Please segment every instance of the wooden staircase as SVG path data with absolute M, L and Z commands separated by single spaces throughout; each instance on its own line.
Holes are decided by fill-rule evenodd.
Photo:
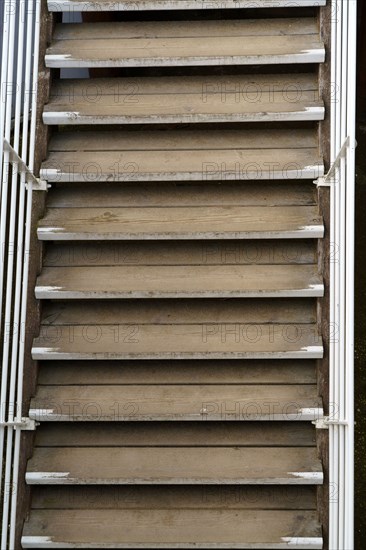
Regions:
M 313 181 L 325 172 L 319 144 L 319 123 L 326 116 L 319 86 L 319 66 L 326 58 L 319 31 L 319 8 L 326 0 L 297 0 L 295 8 L 286 0 L 230 1 L 164 0 L 108 1 L 48 0 L 49 10 L 92 10 L 108 16 L 103 22 L 58 23 L 44 61 L 49 69 L 89 68 L 91 79 L 58 79 L 56 70 L 49 103 L 44 107 L 44 123 L 54 128 L 41 174 L 51 185 L 45 214 L 38 224 L 38 238 L 44 242 L 44 262 L 34 293 L 42 303 L 42 323 L 31 354 L 40 364 L 37 388 L 28 415 L 38 422 L 33 455 L 28 464 L 26 481 L 32 488 L 31 512 L 23 530 L 22 548 L 152 548 L 323 549 L 323 536 L 316 494 L 325 479 L 314 421 L 324 415 L 318 384 L 317 361 L 324 356 L 317 301 L 324 295 L 324 283 L 318 260 L 319 239 L 324 238 L 324 226 Z

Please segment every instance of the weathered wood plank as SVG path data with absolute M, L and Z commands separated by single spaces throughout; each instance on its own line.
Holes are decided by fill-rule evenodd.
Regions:
M 107 380 L 110 385 L 151 384 L 167 385 L 172 384 L 250 384 L 263 385 L 282 384 L 317 384 L 315 361 L 302 360 L 298 361 L 277 360 L 271 361 L 208 361 L 136 361 L 132 362 L 120 361 L 79 362 L 76 370 L 73 362 L 43 362 L 39 369 L 38 382 L 38 387 L 43 386 L 88 385 L 102 385 Z
M 316 149 L 268 149 L 247 151 L 239 149 L 235 150 L 207 150 L 203 153 L 195 148 L 185 150 L 144 150 L 94 153 L 96 152 L 51 152 L 41 168 L 41 177 L 51 183 L 62 182 L 91 182 L 190 181 L 212 181 L 251 180 L 316 179 L 324 174 L 323 162 Z
M 153 181 L 173 181 L 194 180 L 202 182 L 240 180 L 289 180 L 314 179 L 324 172 L 323 162 L 319 154 L 314 131 L 259 130 L 241 130 L 224 132 L 208 130 L 193 130 L 169 131 L 156 130 L 152 131 L 109 132 L 108 139 L 104 139 L 104 133 L 77 133 L 68 145 L 69 132 L 60 134 L 57 143 L 57 152 L 51 144 L 48 158 L 43 165 L 41 172 L 42 177 L 52 182 L 82 182 L 87 183 L 106 182 Z M 114 144 L 110 147 L 111 139 Z
M 132 240 L 141 239 L 145 240 L 204 239 L 242 239 L 321 238 L 324 233 L 323 224 L 316 207 L 270 207 L 211 206 L 143 208 L 130 207 L 121 208 L 116 207 L 107 210 L 102 208 L 71 208 L 66 217 L 63 208 L 50 208 L 38 226 L 38 235 L 41 240 Z M 231 247 L 239 246 L 233 243 Z
M 78 422 L 54 424 L 41 423 L 36 432 L 35 447 L 144 447 L 148 446 L 157 447 L 203 447 L 226 447 L 230 446 L 251 447 L 314 447 L 316 443 L 315 427 L 309 422 L 254 422 L 247 423 L 227 422 L 202 423 L 194 422 L 161 422 L 149 423 L 141 422 L 137 423 L 125 422 L 99 424 L 98 422 L 86 425 Z
M 123 448 L 97 448 L 93 447 L 69 448 L 66 453 L 64 448 L 44 448 L 38 447 L 29 461 L 26 477 L 27 484 L 44 484 L 48 485 L 79 484 L 203 484 L 219 483 L 226 484 L 286 484 L 313 485 L 321 484 L 323 480 L 321 463 L 317 457 L 316 448 L 268 447 L 265 452 L 260 448 L 249 447 L 245 448 L 219 447 L 214 450 L 202 447 L 152 448 L 129 447 Z
M 322 400 L 317 395 L 316 386 L 306 385 L 274 386 L 240 385 L 210 386 L 196 385 L 183 386 L 165 385 L 112 386 L 107 384 L 99 386 L 80 385 L 64 386 L 40 386 L 30 406 L 29 416 L 38 421 L 165 421 L 193 420 L 206 421 L 287 421 L 313 421 L 323 415 Z
M 235 265 L 225 266 L 220 265 L 168 266 L 111 266 L 71 267 L 44 267 L 37 281 L 35 289 L 36 299 L 86 299 L 153 298 L 201 298 L 280 297 L 316 297 L 324 295 L 324 288 L 316 265 L 253 265 L 239 266 Z
M 23 548 L 50 548 L 54 547 L 83 548 L 228 548 L 242 549 L 257 548 L 286 549 L 293 544 L 299 549 L 322 549 L 321 528 L 317 520 L 316 513 L 304 511 L 276 511 L 182 510 L 176 511 L 151 509 L 126 511 L 106 510 L 92 511 L 88 510 L 68 511 L 32 511 L 30 522 L 26 522 L 22 542 Z
M 211 509 L 276 510 L 316 510 L 316 498 L 315 487 L 309 486 L 220 486 L 216 485 L 208 486 L 129 486 L 113 486 L 32 486 L 32 510 L 42 509 L 73 510 L 83 509 L 94 510 L 103 509 L 107 510 L 146 509 L 190 509 L 194 510 L 205 509 Z M 290 431 L 293 424 L 289 424 Z
M 313 17 L 301 17 L 242 19 L 225 19 L 215 20 L 209 19 L 177 21 L 173 20 L 133 21 L 114 21 L 91 23 L 84 23 L 80 25 L 61 23 L 56 26 L 54 33 L 54 39 L 58 41 L 69 40 L 79 41 L 83 40 L 118 39 L 122 37 L 126 39 L 153 38 L 181 38 L 236 37 L 275 36 L 279 37 L 290 36 L 302 37 L 306 36 L 319 37 L 319 32 L 317 18 Z
M 153 241 L 145 242 L 141 241 L 127 242 L 66 242 L 48 243 L 45 252 L 43 263 L 44 267 L 89 266 L 139 266 L 148 265 L 152 266 L 197 265 L 269 265 L 313 264 L 317 263 L 317 249 L 315 240 L 288 240 L 274 239 L 270 240 L 259 239 L 241 241 L 235 240 L 215 241 L 175 241 L 171 242 L 159 241 Z
M 226 77 L 172 77 L 128 79 L 104 79 L 60 81 L 55 85 L 51 99 L 44 109 L 43 119 L 46 124 L 78 125 L 89 124 L 186 123 L 237 122 L 320 120 L 324 118 L 324 108 L 316 87 L 316 81 L 313 75 L 291 75 L 269 75 Z
M 284 130 L 272 129 L 226 129 L 222 128 L 198 129 L 164 129 L 156 130 L 146 129 L 139 131 L 126 128 L 122 131 L 113 129 L 96 131 L 73 130 L 55 133 L 50 142 L 49 147 L 49 152 L 92 152 L 129 151 L 190 150 L 193 146 L 196 151 L 217 150 L 251 150 L 256 149 L 260 151 L 268 149 L 318 149 L 318 139 L 317 132 L 312 129 L 288 129 Z
M 295 181 L 288 180 L 275 182 L 263 181 L 260 186 L 253 186 L 252 182 L 237 181 L 233 182 L 225 182 L 225 186 L 218 182 L 205 182 L 205 184 L 190 182 L 152 183 L 135 185 L 130 183 L 120 184 L 112 184 L 104 183 L 102 187 L 98 184 L 66 184 L 51 189 L 48 194 L 48 208 L 124 208 L 125 215 L 131 208 L 159 208 L 160 214 L 171 208 L 216 207 L 220 212 L 223 207 L 238 207 L 247 208 L 289 206 L 295 207 L 312 206 L 315 219 L 318 214 L 318 209 L 316 204 L 315 187 L 312 182 L 299 180 Z M 72 216 L 71 209 L 65 217 Z M 268 208 L 265 212 L 277 212 Z
M 34 340 L 32 355 L 35 360 L 54 359 L 58 360 L 107 359 L 254 359 L 286 358 L 291 359 L 302 358 L 306 359 L 321 358 L 323 354 L 322 341 L 314 325 L 285 325 L 261 324 L 255 325 L 245 322 L 234 324 L 233 322 L 223 325 L 219 323 L 182 325 L 178 324 L 163 325 L 159 324 L 124 324 L 120 321 L 118 325 L 100 325 L 93 324 L 73 326 L 63 326 L 43 327 L 40 337 Z
M 283 93 L 284 101 L 292 102 L 301 99 L 302 93 L 312 92 L 311 98 L 315 101 L 320 99 L 319 92 L 318 75 L 313 72 L 291 74 L 255 74 L 187 76 L 164 76 L 124 77 L 80 79 L 55 79 L 52 83 L 50 99 L 52 104 L 79 103 L 83 100 L 90 103 L 96 107 L 101 103 L 108 101 L 111 106 L 121 103 L 120 107 L 127 105 L 131 107 L 138 101 L 140 97 L 161 95 L 177 97 L 191 95 L 200 97 L 203 104 L 208 103 L 218 96 L 229 102 L 253 102 L 272 99 L 275 93 Z
M 88 23 L 76 26 L 64 24 L 57 29 L 53 41 L 46 54 L 46 65 L 51 68 L 74 67 L 105 67 L 160 66 L 240 65 L 290 63 L 322 63 L 325 58 L 325 48 L 320 40 L 315 18 L 302 19 L 262 20 L 180 21 L 171 21 Z M 307 22 L 311 28 L 311 34 L 303 33 L 302 28 Z M 285 31 L 292 27 L 292 33 Z
M 46 327 L 59 326 L 89 325 L 91 321 L 97 325 L 104 326 L 110 326 L 122 324 L 159 324 L 163 326 L 176 323 L 181 325 L 198 323 L 207 324 L 239 324 L 243 323 L 258 324 L 273 323 L 294 325 L 299 324 L 312 324 L 316 322 L 316 305 L 314 299 L 269 299 L 265 300 L 255 299 L 238 299 L 232 300 L 203 300 L 199 299 L 191 300 L 180 299 L 176 300 L 126 300 L 122 302 L 113 300 L 105 301 L 87 301 L 83 303 L 83 307 L 74 302 L 63 303 L 57 302 L 44 302 L 43 307 L 42 326 Z M 50 329 L 49 338 L 58 335 Z

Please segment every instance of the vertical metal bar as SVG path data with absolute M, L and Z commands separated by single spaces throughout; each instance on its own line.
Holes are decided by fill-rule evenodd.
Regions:
M 355 169 L 354 160 L 355 138 L 356 39 L 357 9 L 356 0 L 333 0 L 339 9 L 339 21 L 332 23 L 332 83 L 339 91 L 338 101 L 331 109 L 331 152 L 333 161 L 345 138 L 349 138 L 346 157 L 341 160 L 334 186 L 331 190 L 331 234 L 339 255 L 337 263 L 330 267 L 331 307 L 330 314 L 331 322 L 337 324 L 339 337 L 330 346 L 330 402 L 334 401 L 337 410 L 336 419 L 346 421 L 346 425 L 330 427 L 330 486 L 338 488 L 338 502 L 330 504 L 330 531 L 329 547 L 335 550 L 352 550 L 354 546 L 353 536 L 354 460 L 354 420 L 353 335 L 354 263 L 354 191 Z
M 33 43 L 32 97 L 32 109 L 30 131 L 29 150 L 28 161 L 30 170 L 33 171 L 34 167 L 37 108 L 38 86 L 38 74 L 40 35 L 41 0 L 35 0 L 35 11 L 34 34 L 33 42 L 27 35 L 27 48 Z M 20 319 L 20 325 L 25 332 L 27 312 L 28 279 L 31 229 L 32 201 L 32 183 L 29 182 L 27 196 L 26 223 L 24 245 L 24 249 L 25 253 L 24 257 L 21 296 Z M 16 420 L 21 422 L 22 412 L 24 363 L 25 343 L 25 334 L 19 339 L 19 353 L 17 387 L 17 397 Z M 20 441 L 20 428 L 17 426 L 14 448 L 14 461 L 13 480 L 17 487 L 19 471 Z M 12 493 L 11 517 L 10 530 L 10 546 L 14 547 L 16 524 L 17 495 Z M 21 180 L 21 186 L 25 187 L 25 174 L 23 174 Z M 29 0 L 29 4 L 33 4 L 33 0 Z
M 6 327 L 2 327 L 2 311 L 3 285 L 5 262 L 5 251 L 7 212 L 8 203 L 9 173 L 9 152 L 3 152 L 2 160 L 3 164 L 1 184 L 2 189 L 1 198 L 0 229 L 0 333 L 2 328 L 6 331 Z M 2 74 L 2 91 L 4 103 L 1 108 L 4 118 L 3 136 L 10 142 L 13 98 L 13 64 L 6 62 L 6 67 Z M 8 39 L 7 51 L 8 58 L 14 57 L 15 35 L 15 28 L 16 0 L 6 0 L 4 7 L 4 30 L 7 29 Z M 3 364 L 2 369 L 0 401 L 0 421 L 5 422 L 5 406 L 7 397 L 9 364 Z M 0 471 L 2 474 L 5 431 L 1 426 L 0 439 Z M 7 519 L 3 513 L 2 529 L 7 529 Z M 0 482 L 0 490 L 2 485 L 2 479 Z M 6 486 L 4 493 L 6 495 Z
M 10 193 L 11 200 L 7 223 L 9 232 L 7 240 L 8 244 L 5 315 L 5 328 L 8 337 L 4 340 L 3 355 L 3 365 L 9 365 L 9 354 L 11 341 L 16 341 L 16 327 L 12 318 L 13 300 L 13 275 L 14 271 L 15 239 L 18 193 L 18 174 L 17 165 L 13 165 Z M 19 5 L 19 12 L 13 15 L 16 20 L 18 35 L 17 55 L 16 64 L 14 58 L 14 65 L 16 69 L 16 95 L 14 125 L 13 148 L 18 154 L 20 137 L 22 87 L 23 69 L 25 19 L 24 0 L 20 0 Z M 7 441 L 5 475 L 5 486 L 10 489 L 4 494 L 3 507 L 3 519 L 8 523 L 10 504 L 10 496 L 16 488 L 12 483 L 13 465 L 13 428 L 7 428 Z M 17 374 L 17 364 L 12 361 L 10 371 L 10 385 L 8 389 L 8 421 L 12 422 L 14 418 L 15 393 Z M 7 547 L 8 529 L 2 528 L 2 549 Z

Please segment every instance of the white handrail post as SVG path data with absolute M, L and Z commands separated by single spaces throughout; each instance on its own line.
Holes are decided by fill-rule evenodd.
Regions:
M 331 79 L 335 94 L 331 108 L 331 161 L 335 163 L 335 177 L 331 187 L 330 228 L 331 242 L 337 255 L 335 260 L 330 266 L 330 323 L 333 333 L 333 337 L 330 342 L 330 405 L 333 409 L 334 422 L 330 424 L 329 479 L 332 492 L 336 490 L 338 498 L 334 502 L 330 501 L 329 528 L 329 548 L 333 550 L 353 550 L 354 546 L 354 403 L 354 285 L 355 167 L 356 75 L 356 54 L 357 0 L 333 0 L 332 5 L 333 20 L 331 25 L 332 33 Z M 344 142 L 347 143 L 346 155 L 337 156 Z

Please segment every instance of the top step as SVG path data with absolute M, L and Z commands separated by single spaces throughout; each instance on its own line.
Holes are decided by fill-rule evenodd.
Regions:
M 48 9 L 52 12 L 105 11 L 103 12 L 128 11 L 161 10 L 177 10 L 200 9 L 204 10 L 211 9 L 254 8 L 279 8 L 323 6 L 326 4 L 326 0 L 297 0 L 290 2 L 287 0 L 48 0 Z
M 325 50 L 319 36 L 318 20 L 314 17 L 296 18 L 227 20 L 159 21 L 119 21 L 103 23 L 57 24 L 51 45 L 47 50 L 45 58 L 46 66 L 50 68 L 107 67 L 141 67 L 251 65 L 289 64 L 302 63 L 322 63 L 325 58 Z

